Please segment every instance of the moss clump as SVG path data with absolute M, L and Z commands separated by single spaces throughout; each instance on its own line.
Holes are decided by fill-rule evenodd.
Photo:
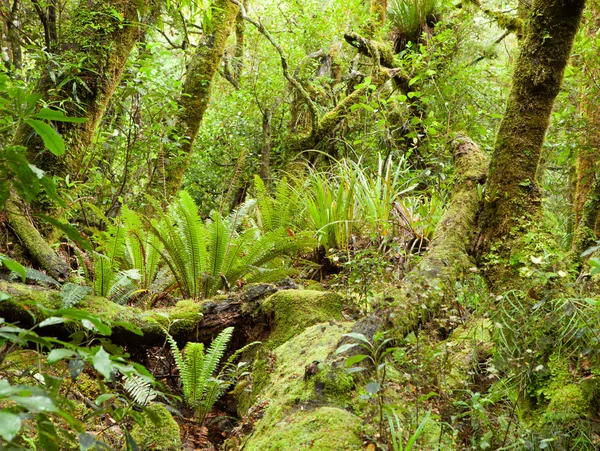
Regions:
M 353 384 L 349 379 L 337 374 L 330 378 L 331 370 L 327 368 L 322 369 L 323 374 L 310 378 L 305 378 L 305 368 L 313 362 L 324 362 L 337 345 L 343 334 L 351 331 L 352 323 L 321 323 L 308 328 L 302 333 L 278 347 L 269 356 L 268 362 L 261 366 L 263 387 L 258 402 L 268 401 L 262 418 L 256 425 L 255 431 L 246 446 L 245 450 L 283 450 L 308 448 L 312 445 L 311 449 L 330 450 L 360 449 L 361 441 L 359 437 L 361 422 L 357 417 L 342 409 L 326 406 L 329 398 L 334 397 L 336 401 L 343 397 L 346 391 L 352 390 Z M 253 375 L 256 381 L 256 369 Z
M 275 348 L 303 331 L 305 328 L 324 321 L 342 319 L 342 297 L 335 293 L 306 290 L 284 290 L 276 293 L 269 297 L 262 305 L 263 312 L 272 316 L 273 320 L 272 332 L 268 344 L 271 349 Z
M 333 368 L 329 367 L 326 368 L 315 376 L 315 388 L 317 391 L 321 391 L 329 398 L 342 402 L 347 399 L 350 392 L 354 389 L 355 385 L 354 378 L 344 370 L 340 368 Z
M 573 423 L 587 417 L 589 409 L 589 404 L 585 398 L 583 391 L 579 385 L 572 383 L 560 388 L 553 392 L 549 405 L 543 415 L 543 421 L 546 423 Z
M 142 427 L 136 424 L 132 431 L 132 436 L 136 443 L 140 449 L 149 449 L 167 451 L 178 451 L 182 449 L 179 426 L 165 406 L 161 404 L 151 404 L 144 413 L 146 425 Z
M 361 420 L 356 416 L 345 410 L 332 407 L 322 407 L 311 411 L 299 411 L 283 420 L 274 427 L 269 434 L 254 435 L 245 448 L 249 451 L 283 451 L 307 449 L 314 451 L 362 450 L 362 441 L 359 436 L 361 429 Z

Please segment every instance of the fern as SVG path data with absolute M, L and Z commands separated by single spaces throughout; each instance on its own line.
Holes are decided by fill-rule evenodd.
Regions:
M 223 330 L 213 341 L 208 349 L 204 352 L 204 345 L 200 343 L 189 342 L 182 353 L 171 335 L 165 330 L 166 336 L 180 374 L 185 402 L 194 409 L 201 422 L 219 397 L 223 394 L 226 387 L 230 385 L 230 381 L 220 379 L 222 373 L 215 377 L 218 367 L 233 333 L 233 326 Z M 229 358 L 227 365 L 231 363 Z
M 47 285 L 53 285 L 59 287 L 60 283 L 52 277 L 42 272 L 32 268 L 25 268 L 26 280 L 28 280 Z M 17 272 L 12 271 L 9 277 L 11 280 L 15 280 L 21 277 Z
M 134 402 L 142 407 L 146 407 L 150 403 L 156 399 L 161 393 L 152 387 L 152 383 L 149 379 L 135 375 L 125 375 L 123 378 L 124 382 L 123 387 L 125 391 L 131 398 Z
M 92 290 L 91 287 L 84 286 L 71 283 L 67 283 L 62 286 L 61 291 L 61 308 L 70 308 L 75 306 L 89 294 L 90 294 Z

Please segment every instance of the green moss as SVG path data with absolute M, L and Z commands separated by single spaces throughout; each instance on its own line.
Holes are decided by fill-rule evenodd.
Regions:
M 136 424 L 132 431 L 132 436 L 140 449 L 149 449 L 165 451 L 178 451 L 182 449 L 179 426 L 165 406 L 161 404 L 152 404 L 146 410 L 144 414 L 147 423 L 142 427 Z
M 354 388 L 350 376 L 338 374 L 327 368 L 322 369 L 322 373 L 310 378 L 305 378 L 305 368 L 313 362 L 324 362 L 337 345 L 343 334 L 351 331 L 352 323 L 322 323 L 310 327 L 297 336 L 279 346 L 256 366 L 253 375 L 254 384 L 259 377 L 264 388 L 260 391 L 258 403 L 267 402 L 263 417 L 256 425 L 255 430 L 246 447 L 247 450 L 256 450 L 301 449 L 309 446 L 313 440 L 313 449 L 354 449 L 355 444 L 359 445 L 360 419 L 342 409 L 326 406 L 331 401 L 338 401 Z M 334 417 L 335 421 L 327 420 Z
M 307 449 L 314 451 L 362 450 L 362 440 L 360 439 L 361 421 L 358 417 L 342 409 L 331 407 L 322 407 L 311 411 L 300 411 L 277 424 L 269 434 L 254 435 L 247 444 L 245 449 L 249 451 L 283 451 Z
M 322 390 L 327 397 L 339 402 L 344 402 L 349 400 L 349 394 L 351 393 L 355 386 L 354 378 L 347 372 L 344 369 L 327 367 L 318 373 L 315 377 L 315 388 L 318 390 Z
M 310 290 L 284 290 L 276 293 L 263 302 L 262 311 L 273 316 L 272 332 L 268 344 L 269 348 L 275 348 L 301 332 L 307 327 L 323 321 L 342 319 L 342 297 L 335 293 L 329 293 Z
M 571 423 L 576 422 L 587 417 L 589 409 L 589 404 L 585 398 L 584 393 L 579 384 L 572 383 L 562 387 L 553 392 L 550 402 L 543 415 L 543 421 L 547 423 Z

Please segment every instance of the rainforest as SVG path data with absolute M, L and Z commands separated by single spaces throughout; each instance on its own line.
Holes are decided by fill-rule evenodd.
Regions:
M 0 450 L 329 451 L 600 450 L 600 0 L 0 0 Z

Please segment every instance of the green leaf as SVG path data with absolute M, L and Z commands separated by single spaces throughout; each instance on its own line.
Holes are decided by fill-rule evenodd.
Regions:
M 61 317 L 51 317 L 46 319 L 39 324 L 40 329 L 41 328 L 53 325 L 65 323 L 68 319 Z
M 355 343 L 348 343 L 341 346 L 335 351 L 335 355 L 338 355 L 349 350 L 359 345 Z
M 16 436 L 19 431 L 21 427 L 21 420 L 19 416 L 5 411 L 0 411 L 0 436 L 9 443 Z
M 44 215 L 36 215 L 40 218 L 49 223 L 55 227 L 63 231 L 68 237 L 70 239 L 75 242 L 83 249 L 91 253 L 93 250 L 92 246 L 89 240 L 83 237 L 75 227 L 67 223 L 63 223 L 59 221 L 54 218 Z
M 365 343 L 370 345 L 371 344 L 369 341 L 363 334 L 359 333 L 347 333 L 343 335 L 358 340 L 365 342 Z
M 92 435 L 86 432 L 87 433 L 80 433 L 78 437 L 79 439 L 80 451 L 86 451 L 94 448 L 96 444 L 96 441 Z
M 76 354 L 75 352 L 69 349 L 63 348 L 59 348 L 61 349 L 54 349 L 49 353 L 47 358 L 48 362 L 48 363 L 52 364 L 60 360 L 71 357 L 75 356 Z
M 373 395 L 377 393 L 381 388 L 381 384 L 375 381 L 371 381 L 366 385 L 366 389 L 369 394 Z
M 348 358 L 345 363 L 346 367 L 348 368 L 355 364 L 360 362 L 369 356 L 363 354 L 359 354 Z
M 12 396 L 7 399 L 13 401 L 27 409 L 32 412 L 55 412 L 58 410 L 52 399 L 46 396 Z
M 96 354 L 92 356 L 91 360 L 93 365 L 95 369 L 99 372 L 107 379 L 111 379 L 113 372 L 113 363 L 110 359 L 110 355 L 105 351 L 103 347 L 100 347 Z
M 26 119 L 25 122 L 35 130 L 42 139 L 45 145 L 51 152 L 57 156 L 62 156 L 65 152 L 65 147 L 64 142 L 60 136 L 51 126 L 40 120 Z
M 15 261 L 5 256 L 0 254 L 0 262 L 8 269 L 15 272 L 21 276 L 23 283 L 26 279 L 26 269 L 22 265 Z
M 31 116 L 37 119 L 49 120 L 54 121 L 64 122 L 81 123 L 85 123 L 87 120 L 87 118 L 80 118 L 65 116 L 63 112 L 58 110 L 55 110 L 47 108 L 43 108 L 37 113 Z

